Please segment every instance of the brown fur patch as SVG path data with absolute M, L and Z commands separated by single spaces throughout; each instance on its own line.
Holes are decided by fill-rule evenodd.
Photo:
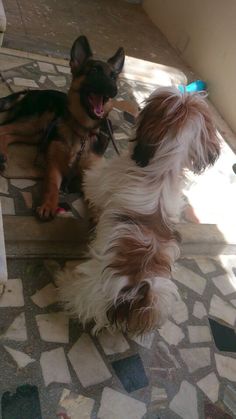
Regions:
M 108 249 L 116 254 L 112 262 L 108 267 L 115 273 L 114 279 L 124 276 L 128 278 L 128 286 L 123 288 L 120 292 L 116 304 L 109 309 L 107 314 L 109 319 L 112 324 L 120 325 L 131 333 L 141 334 L 153 329 L 158 321 L 156 309 L 154 307 L 157 301 L 157 296 L 153 294 L 149 284 L 143 278 L 158 276 L 169 278 L 171 270 L 171 259 L 165 250 L 165 245 L 173 241 L 177 243 L 180 239 L 179 234 L 166 225 L 158 213 L 148 216 L 144 216 L 134 213 L 114 216 L 116 221 L 135 225 L 140 229 L 140 235 L 136 235 L 128 237 L 121 237 Z M 135 287 L 139 287 L 137 294 L 134 298 L 130 299 L 129 295 Z M 144 236 L 144 240 L 140 239 Z
M 136 225 L 139 229 L 142 236 L 146 240 L 138 240 L 137 236 L 129 237 L 122 237 L 112 246 L 110 250 L 115 251 L 116 256 L 112 263 L 108 266 L 114 271 L 117 272 L 119 276 L 128 276 L 130 285 L 135 286 L 143 279 L 143 272 L 148 275 L 153 273 L 162 276 L 168 276 L 171 270 L 169 258 L 162 250 L 161 243 L 165 243 L 171 240 L 178 240 L 177 233 L 174 232 L 166 225 L 156 213 L 155 216 L 136 216 L 132 217 L 126 215 L 122 216 L 122 221 Z M 156 252 L 153 251 L 153 247 L 156 247 Z
M 157 313 L 153 308 L 156 302 L 156 296 L 153 295 L 148 283 L 143 283 L 139 290 L 138 296 L 131 301 L 127 297 L 132 288 L 127 287 L 122 290 L 118 299 L 117 304 L 111 307 L 108 311 L 107 315 L 109 320 L 111 324 L 115 324 L 118 326 L 122 326 L 123 330 L 130 333 L 130 334 L 141 335 L 150 331 L 155 327 L 158 321 L 158 317 Z

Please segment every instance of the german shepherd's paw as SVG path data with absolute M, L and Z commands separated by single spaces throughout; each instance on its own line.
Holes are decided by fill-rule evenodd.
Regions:
M 41 206 L 37 207 L 36 212 L 37 217 L 42 221 L 48 221 L 52 220 L 55 216 L 56 215 L 57 205 L 49 201 L 45 201 Z

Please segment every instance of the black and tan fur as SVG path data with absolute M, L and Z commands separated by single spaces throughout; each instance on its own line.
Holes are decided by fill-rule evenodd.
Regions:
M 72 79 L 68 94 L 53 90 L 34 90 L 18 92 L 0 99 L 0 115 L 1 119 L 0 132 L 0 171 L 4 170 L 7 159 L 7 149 L 9 144 L 17 142 L 36 144 L 45 151 L 46 159 L 46 166 L 42 202 L 37 209 L 38 216 L 43 220 L 47 220 L 55 216 L 58 203 L 58 193 L 63 178 L 69 175 L 71 171 L 81 179 L 84 170 L 90 168 L 93 163 L 103 155 L 108 144 L 107 139 L 99 135 L 100 129 L 105 123 L 105 119 L 112 107 L 111 99 L 117 95 L 117 78 L 123 67 L 125 57 L 123 48 L 119 48 L 115 54 L 107 62 L 94 59 L 88 40 L 85 36 L 80 36 L 72 45 L 70 63 Z

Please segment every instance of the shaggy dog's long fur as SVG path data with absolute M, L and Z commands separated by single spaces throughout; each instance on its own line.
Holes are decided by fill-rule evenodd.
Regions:
M 95 321 L 95 331 L 108 327 L 116 327 L 134 334 L 142 334 L 163 324 L 171 310 L 173 302 L 178 296 L 177 286 L 170 278 L 171 267 L 179 254 L 178 242 L 179 238 L 170 220 L 176 213 L 176 204 L 179 200 L 185 168 L 198 173 L 214 163 L 219 154 L 220 148 L 216 133 L 204 95 L 180 93 L 175 87 L 159 88 L 150 98 L 140 115 L 138 126 L 132 148 L 127 155 L 114 158 L 103 166 L 98 166 L 87 172 L 85 179 L 85 194 L 91 205 L 101 211 L 95 237 L 90 246 L 90 252 L 88 260 L 80 264 L 72 271 L 67 270 L 61 273 L 58 281 L 60 294 L 66 308 L 84 324 L 90 321 Z

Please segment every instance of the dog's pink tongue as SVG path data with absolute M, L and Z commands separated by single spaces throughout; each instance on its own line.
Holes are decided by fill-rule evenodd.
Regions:
M 102 116 L 103 114 L 103 96 L 94 94 L 90 94 L 90 102 L 92 105 L 94 109 L 94 113 L 98 116 Z

